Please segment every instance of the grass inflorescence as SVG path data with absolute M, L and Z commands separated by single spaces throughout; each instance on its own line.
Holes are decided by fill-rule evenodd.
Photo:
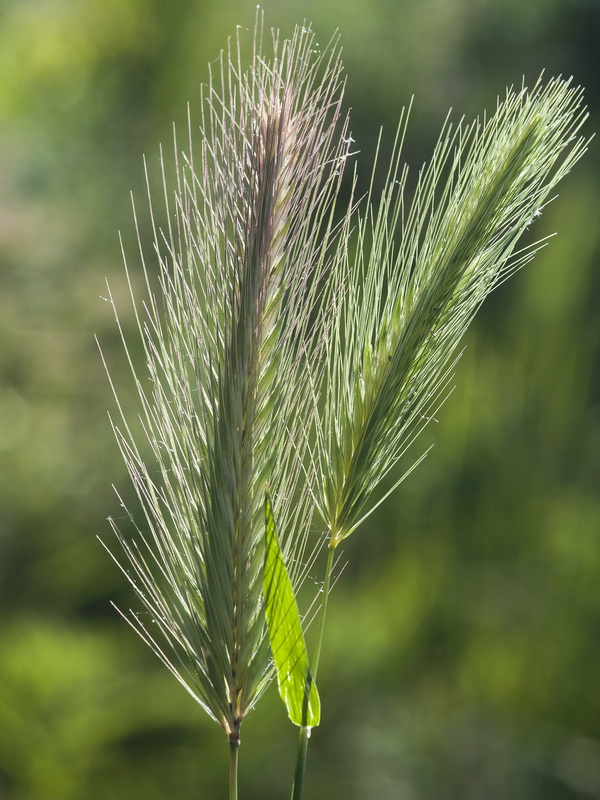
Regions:
M 468 126 L 445 124 L 430 163 L 420 172 L 413 199 L 406 198 L 407 170 L 401 161 L 402 123 L 389 169 L 387 183 L 380 198 L 368 197 L 364 212 L 357 214 L 357 247 L 341 262 L 338 280 L 345 287 L 345 300 L 328 343 L 325 408 L 318 421 L 322 479 L 315 490 L 334 546 L 356 528 L 373 507 L 372 495 L 443 401 L 457 347 L 474 316 L 489 293 L 516 270 L 531 260 L 543 241 L 518 249 L 519 240 L 550 199 L 554 188 L 582 154 L 586 144 L 577 134 L 586 114 L 581 108 L 581 90 L 558 78 L 545 84 L 540 81 L 531 90 L 509 91 L 492 117 Z
M 198 150 L 191 124 L 186 153 L 175 144 L 175 187 L 171 190 L 166 159 L 162 158 L 167 228 L 159 229 L 149 186 L 157 275 L 153 275 L 142 252 L 147 294 L 143 303 L 134 295 L 137 322 L 145 353 L 145 377 L 132 365 L 142 407 L 142 425 L 154 459 L 147 464 L 124 416 L 114 428 L 145 514 L 145 525 L 131 542 L 115 528 L 129 566 L 125 572 L 150 615 L 132 615 L 131 622 L 193 696 L 223 728 L 232 741 L 238 741 L 241 722 L 272 676 L 262 601 L 262 571 L 264 555 L 264 485 L 268 482 L 276 499 L 284 552 L 296 587 L 307 569 L 304 553 L 311 514 L 310 497 L 298 492 L 307 430 L 311 426 L 314 370 L 324 343 L 322 319 L 317 312 L 317 288 L 330 268 L 334 205 L 350 141 L 341 112 L 343 82 L 336 42 L 320 54 L 315 53 L 313 33 L 304 27 L 282 44 L 274 34 L 272 60 L 262 57 L 262 28 L 256 27 L 251 65 L 244 72 L 239 48 L 222 56 L 221 67 L 204 93 Z

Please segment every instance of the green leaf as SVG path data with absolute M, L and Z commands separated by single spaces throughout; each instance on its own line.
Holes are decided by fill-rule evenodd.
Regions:
M 277 673 L 279 692 L 293 723 L 307 729 L 318 725 L 320 720 L 320 701 L 316 685 L 310 673 L 308 657 L 299 614 L 291 582 L 284 563 L 278 541 L 272 507 L 268 491 L 265 496 L 266 545 L 263 584 L 265 603 L 265 611 L 272 653 Z

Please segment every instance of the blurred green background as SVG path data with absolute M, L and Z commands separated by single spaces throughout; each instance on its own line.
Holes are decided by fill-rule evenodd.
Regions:
M 155 161 L 158 141 L 170 141 L 172 120 L 184 123 L 186 102 L 196 103 L 208 67 L 237 25 L 252 26 L 255 6 L 239 0 L 0 0 L 0 800 L 100 800 L 226 797 L 227 741 L 109 606 L 111 600 L 126 608 L 133 598 L 95 537 L 110 535 L 106 516 L 120 514 L 111 482 L 134 504 L 106 417 L 112 401 L 94 339 L 97 334 L 118 381 L 129 385 L 104 284 L 107 277 L 117 298 L 126 292 L 116 231 L 120 229 L 136 262 L 129 190 L 143 202 L 142 152 Z M 600 387 L 598 303 L 600 299 L 598 147 L 594 142 L 584 160 L 560 187 L 560 196 L 536 224 L 536 236 L 560 232 L 534 263 L 492 297 L 467 338 L 453 394 L 426 436 L 436 445 L 426 462 L 349 542 L 343 557 L 349 562 L 334 591 L 320 677 L 325 717 L 312 738 L 306 800 L 456 800 L 567 800 L 600 798 Z M 323 44 L 338 27 L 342 37 L 354 138 L 367 163 L 381 124 L 392 133 L 402 106 L 416 96 L 405 156 L 415 168 L 426 158 L 449 107 L 469 118 L 493 106 L 506 85 L 560 73 L 585 86 L 592 117 L 588 133 L 598 126 L 600 2 L 593 0 L 275 0 L 266 7 L 267 23 L 287 31 L 307 17 Z M 241 796 L 245 800 L 288 797 L 295 750 L 295 735 L 273 688 L 242 727 Z M 133 395 L 123 397 L 135 414 Z

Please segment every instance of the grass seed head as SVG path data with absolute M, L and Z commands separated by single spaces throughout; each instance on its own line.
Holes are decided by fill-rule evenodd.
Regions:
M 317 311 L 318 287 L 330 264 L 335 229 L 332 214 L 350 141 L 341 111 L 343 79 L 336 40 L 316 54 L 312 32 L 300 27 L 285 42 L 273 31 L 271 53 L 263 44 L 262 18 L 258 16 L 250 66 L 243 70 L 240 39 L 230 45 L 203 95 L 199 133 L 190 122 L 186 150 L 182 153 L 176 139 L 173 175 L 162 158 L 164 225 L 159 225 L 153 188 L 148 190 L 155 251 L 152 261 L 141 251 L 147 297 L 131 291 L 146 363 L 142 371 L 131 365 L 142 405 L 142 434 L 134 433 L 124 414 L 114 428 L 146 518 L 131 539 L 115 527 L 125 557 L 118 557 L 147 613 L 130 616 L 131 622 L 183 685 L 236 742 L 242 720 L 272 677 L 261 595 L 264 540 L 263 487 L 268 480 L 282 530 L 282 548 L 296 587 L 306 571 L 306 536 L 311 516 L 311 498 L 297 490 L 303 473 L 306 436 L 313 415 L 314 367 L 324 342 L 323 319 Z
M 434 414 L 447 392 L 448 377 L 462 337 L 485 298 L 496 286 L 533 257 L 541 242 L 517 250 L 519 239 L 548 201 L 558 182 L 585 151 L 585 143 L 577 134 L 586 116 L 581 104 L 581 90 L 559 78 L 545 84 L 540 80 L 532 90 L 509 91 L 493 116 L 468 126 L 445 124 L 430 163 L 421 171 L 413 198 L 409 202 L 405 192 L 407 171 L 400 158 L 406 118 L 402 119 L 385 186 L 377 204 L 370 195 L 366 209 L 356 215 L 357 247 L 342 265 L 338 281 L 345 285 L 344 301 L 330 343 L 325 406 L 319 422 L 321 477 L 315 490 L 334 545 L 353 531 L 375 506 L 374 491 Z

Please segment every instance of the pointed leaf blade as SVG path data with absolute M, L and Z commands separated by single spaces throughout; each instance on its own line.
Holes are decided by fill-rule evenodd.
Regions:
M 265 601 L 265 611 L 272 653 L 276 669 L 279 692 L 290 718 L 294 724 L 309 729 L 318 725 L 320 720 L 320 701 L 316 685 L 310 673 L 308 657 L 299 614 L 291 582 L 285 566 L 279 545 L 270 497 L 266 491 L 265 498 L 265 538 L 266 542 L 263 586 Z

